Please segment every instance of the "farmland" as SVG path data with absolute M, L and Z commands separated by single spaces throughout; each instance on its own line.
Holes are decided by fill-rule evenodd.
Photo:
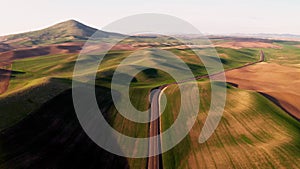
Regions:
M 196 122 L 189 135 L 184 139 L 173 149 L 163 154 L 164 168 L 279 168 L 283 167 L 294 168 L 299 168 L 298 163 L 300 157 L 298 152 L 300 148 L 299 135 L 299 122 L 288 115 L 273 103 L 256 92 L 238 89 L 232 86 L 228 85 L 228 90 L 226 104 L 222 119 L 216 131 L 208 141 L 202 144 L 198 144 L 198 138 L 206 118 L 209 107 L 209 100 L 206 99 L 210 96 L 210 85 L 206 80 L 199 83 L 201 100 L 200 111 Z M 162 124 L 163 130 L 167 129 L 176 117 L 178 112 L 178 107 L 173 106 L 180 102 L 178 95 L 179 91 L 177 86 L 171 86 L 165 91 L 171 103 L 167 107 L 165 113 L 162 117 Z
M 178 75 L 184 70 L 169 53 L 174 54 L 188 66 L 194 76 L 206 75 L 207 71 L 204 65 L 195 52 L 206 58 L 213 60 L 212 51 L 216 51 L 226 71 L 227 83 L 227 97 L 226 104 L 221 121 L 213 135 L 205 143 L 199 144 L 198 138 L 207 116 L 210 105 L 211 94 L 210 83 L 217 83 L 204 78 L 197 80 L 200 91 L 188 87 L 189 82 L 185 83 L 191 92 L 200 92 L 200 110 L 195 124 L 190 132 L 176 147 L 162 154 L 162 164 L 164 168 L 299 168 L 300 136 L 298 93 L 300 54 L 299 42 L 253 38 L 225 37 L 210 37 L 213 45 L 206 46 L 200 45 L 192 46 L 193 50 L 177 41 L 173 38 L 161 36 L 153 37 L 145 36 L 141 37 L 135 36 L 126 39 L 106 53 L 97 70 L 95 80 L 97 101 L 106 119 L 113 128 L 128 136 L 142 138 L 149 136 L 149 125 L 145 123 L 135 123 L 122 116 L 113 103 L 110 92 L 112 79 L 116 70 L 124 70 L 121 76 L 131 78 L 129 93 L 130 101 L 135 108 L 141 111 L 148 110 L 150 104 L 149 95 L 151 90 L 160 86 L 169 84 L 164 91 L 168 102 L 160 119 L 162 132 L 169 128 L 177 118 L 181 103 L 180 99 L 181 95 L 176 84 L 171 84 L 176 80 L 167 72 L 174 72 Z M 72 20 L 42 30 L 28 33 L 7 36 L 4 46 L 0 55 L 1 62 L 0 81 L 0 168 L 43 168 L 47 167 L 58 168 L 72 168 L 81 167 L 94 168 L 98 167 L 115 168 L 147 168 L 147 158 L 125 158 L 109 153 L 92 142 L 82 129 L 77 119 L 72 100 L 72 81 L 74 67 L 84 43 L 96 30 Z M 104 53 L 100 52 L 94 55 L 87 55 L 79 62 L 84 63 L 87 68 Z M 121 34 L 102 32 L 101 36 L 109 43 L 112 38 L 123 38 Z M 240 67 L 259 60 L 262 49 L 266 56 L 266 62 L 256 64 L 241 68 Z M 126 70 L 138 70 L 136 75 L 129 74 Z M 93 73 L 88 68 L 85 77 Z M 198 38 L 192 38 L 188 41 L 197 42 Z M 99 46 L 104 48 L 107 44 L 103 43 Z M 148 68 L 142 70 L 141 65 Z M 171 142 L 171 138 L 163 138 Z

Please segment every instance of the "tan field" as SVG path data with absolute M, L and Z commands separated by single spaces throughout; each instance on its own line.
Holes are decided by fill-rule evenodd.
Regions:
M 298 119 L 300 119 L 300 87 L 300 70 L 298 69 L 280 65 L 273 63 L 261 63 L 247 67 L 226 72 L 226 77 L 228 82 L 232 83 L 237 84 L 239 88 L 256 91 L 262 93 L 271 100 L 287 111 Z
M 230 48 L 234 49 L 249 48 L 269 48 L 280 49 L 281 47 L 277 45 L 271 44 L 273 43 L 259 42 L 252 41 L 246 42 L 248 41 L 244 41 L 240 42 L 230 42 L 218 43 L 214 45 L 217 47 Z
M 2 61 L 11 62 L 12 60 L 25 58 L 32 57 L 47 55 L 61 54 L 72 53 L 78 53 L 83 45 L 83 43 L 81 42 L 70 42 L 68 43 L 56 44 L 44 46 L 36 46 L 23 48 L 19 48 L 14 50 L 9 51 L 0 53 L 1 62 Z

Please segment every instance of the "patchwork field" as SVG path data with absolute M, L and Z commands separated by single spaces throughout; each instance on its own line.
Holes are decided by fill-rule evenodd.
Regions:
M 74 65 L 85 40 L 97 30 L 71 20 L 46 29 L 25 34 L 12 35 L 0 38 L 0 108 L 0 168 L 67 168 L 127 168 L 138 169 L 147 167 L 147 158 L 138 159 L 125 158 L 114 155 L 100 148 L 88 138 L 80 126 L 76 118 L 73 106 L 71 88 Z M 299 119 L 299 101 L 300 65 L 300 42 L 232 37 L 210 37 L 223 64 L 225 71 L 258 61 L 260 57 L 260 51 L 263 50 L 266 56 L 266 62 L 226 72 L 228 82 L 226 107 L 221 121 L 216 131 L 208 141 L 202 144 L 198 144 L 198 137 L 205 121 L 210 104 L 210 88 L 207 79 L 198 80 L 198 84 L 201 90 L 189 89 L 200 93 L 201 98 L 200 111 L 196 122 L 188 136 L 183 139 L 177 146 L 162 155 L 163 168 L 300 168 L 298 162 L 300 158 L 300 123 L 288 113 Z M 95 82 L 97 99 L 107 121 L 118 131 L 132 137 L 148 137 L 149 124 L 136 123 L 124 118 L 116 109 L 112 102 L 110 92 L 113 74 L 119 68 L 126 70 L 136 70 L 140 72 L 134 75 L 123 72 L 122 77 L 132 77 L 129 93 L 132 104 L 139 110 L 147 110 L 149 106 L 149 94 L 152 89 L 176 81 L 168 72 L 177 71 L 179 76 L 184 69 L 178 65 L 172 57 L 156 51 L 152 48 L 162 49 L 178 56 L 192 72 L 194 76 L 206 75 L 207 71 L 201 61 L 192 50 L 213 61 L 215 57 L 211 55 L 212 46 L 199 45 L 191 46 L 193 50 L 188 48 L 173 38 L 161 36 L 142 36 L 125 39 L 106 54 L 98 70 Z M 177 117 L 180 106 L 180 94 L 176 85 L 169 85 L 165 91 L 168 101 L 166 108 L 161 118 L 162 131 L 167 129 Z M 88 51 L 101 55 L 101 51 L 106 48 L 112 37 L 120 38 L 124 35 L 102 32 L 101 37 L 105 38 L 105 42 L 99 46 L 89 46 Z M 95 55 L 88 55 L 80 61 L 88 67 L 99 58 Z M 142 64 L 150 69 L 143 70 L 134 64 Z M 128 59 L 123 66 L 118 66 L 124 59 Z M 196 42 L 198 38 L 190 38 L 190 42 Z M 87 70 L 84 75 L 91 75 L 91 71 Z M 163 67 L 164 71 L 152 66 Z

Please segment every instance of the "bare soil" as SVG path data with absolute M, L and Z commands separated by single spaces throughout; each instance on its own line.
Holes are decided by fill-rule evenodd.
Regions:
M 281 107 L 293 116 L 299 120 L 300 118 L 300 106 L 299 102 L 300 98 L 300 70 L 296 68 L 289 67 L 280 65 L 273 63 L 260 63 L 258 64 L 226 72 L 227 82 L 237 84 L 239 88 L 256 91 L 261 93 L 268 98 Z
M 235 49 L 248 48 L 268 48 L 281 49 L 281 46 L 275 45 L 271 43 L 255 41 L 248 41 L 250 42 L 244 41 L 235 41 L 233 42 L 227 42 L 219 43 L 215 44 L 216 47 L 229 48 Z
M 13 48 L 8 44 L 0 42 L 0 52 L 3 52 L 11 50 Z
M 23 48 L 16 49 L 0 53 L 0 58 L 1 63 L 6 62 L 11 63 L 13 60 L 27 58 L 39 56 L 50 55 L 58 54 L 73 53 L 79 53 L 83 45 L 83 43 L 81 42 L 74 42 L 70 43 L 67 43 L 50 45 L 46 46 L 38 46 Z
M 296 47 L 300 48 L 300 45 L 296 45 Z

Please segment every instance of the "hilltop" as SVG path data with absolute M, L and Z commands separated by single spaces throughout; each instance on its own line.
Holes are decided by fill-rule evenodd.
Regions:
M 75 20 L 67 20 L 69 21 L 62 22 L 41 30 L 33 31 L 24 33 L 9 35 L 1 37 L 0 36 L 0 41 L 2 41 L 2 43 L 16 45 L 21 45 L 28 46 L 46 44 L 60 43 L 74 41 L 79 41 L 86 40 L 91 36 L 97 31 L 99 31 L 99 33 L 100 37 L 104 37 L 105 38 L 123 36 L 120 34 L 102 31 L 88 26 Z

